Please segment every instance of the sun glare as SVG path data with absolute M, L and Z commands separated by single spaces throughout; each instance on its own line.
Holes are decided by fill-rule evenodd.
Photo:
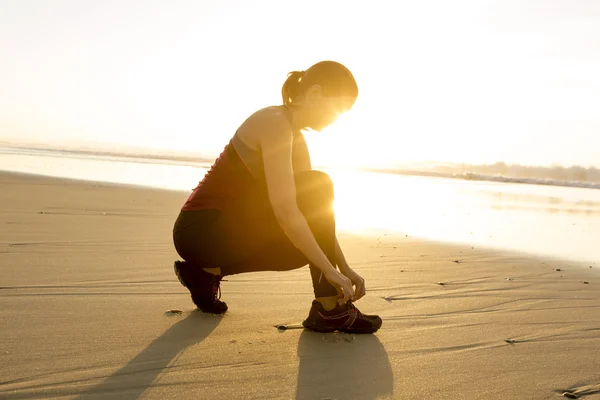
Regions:
M 312 132 L 305 136 L 310 150 L 314 166 L 337 168 L 345 168 L 356 169 L 373 166 L 378 163 L 377 145 L 370 140 L 363 129 L 365 125 L 364 120 L 360 120 L 361 116 L 350 111 L 339 116 L 335 123 L 319 132 Z

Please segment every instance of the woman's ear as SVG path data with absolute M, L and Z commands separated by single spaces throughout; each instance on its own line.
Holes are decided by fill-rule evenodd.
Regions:
M 314 102 L 320 102 L 322 99 L 323 95 L 321 86 L 317 84 L 315 84 L 310 87 L 305 93 L 305 97 L 307 101 Z

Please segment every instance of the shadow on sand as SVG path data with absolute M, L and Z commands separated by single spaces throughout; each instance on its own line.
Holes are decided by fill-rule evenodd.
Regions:
M 139 399 L 154 381 L 174 359 L 188 347 L 201 342 L 211 333 L 222 320 L 222 316 L 209 315 L 194 311 L 185 318 L 175 324 L 156 339 L 126 365 L 107 378 L 101 383 L 91 387 L 79 395 L 76 399 Z
M 379 339 L 374 335 L 321 334 L 308 331 L 303 331 L 300 336 L 298 345 L 299 369 L 296 396 L 296 400 L 313 399 L 359 399 L 363 400 L 393 397 L 393 374 L 387 354 Z

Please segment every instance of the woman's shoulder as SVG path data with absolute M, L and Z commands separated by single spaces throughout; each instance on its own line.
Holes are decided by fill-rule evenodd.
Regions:
M 265 107 L 255 112 L 243 122 L 234 135 L 234 141 L 238 140 L 243 142 L 245 145 L 254 150 L 259 149 L 259 143 L 263 141 L 265 137 L 280 138 L 283 132 L 291 131 L 291 121 L 289 117 L 288 112 L 283 106 L 272 106 Z
M 290 115 L 288 110 L 282 106 L 269 106 L 260 109 L 252 114 L 245 122 L 253 126 L 260 125 L 260 127 L 264 129 L 268 127 L 290 127 Z

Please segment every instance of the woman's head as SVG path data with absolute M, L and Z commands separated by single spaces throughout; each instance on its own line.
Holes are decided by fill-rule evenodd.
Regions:
M 358 95 L 358 88 L 352 73 L 342 64 L 332 61 L 322 61 L 312 66 L 305 71 L 296 71 L 290 72 L 282 88 L 283 103 L 295 111 L 300 116 L 302 128 L 308 127 L 318 131 L 334 122 L 338 115 L 349 110 L 353 105 Z

